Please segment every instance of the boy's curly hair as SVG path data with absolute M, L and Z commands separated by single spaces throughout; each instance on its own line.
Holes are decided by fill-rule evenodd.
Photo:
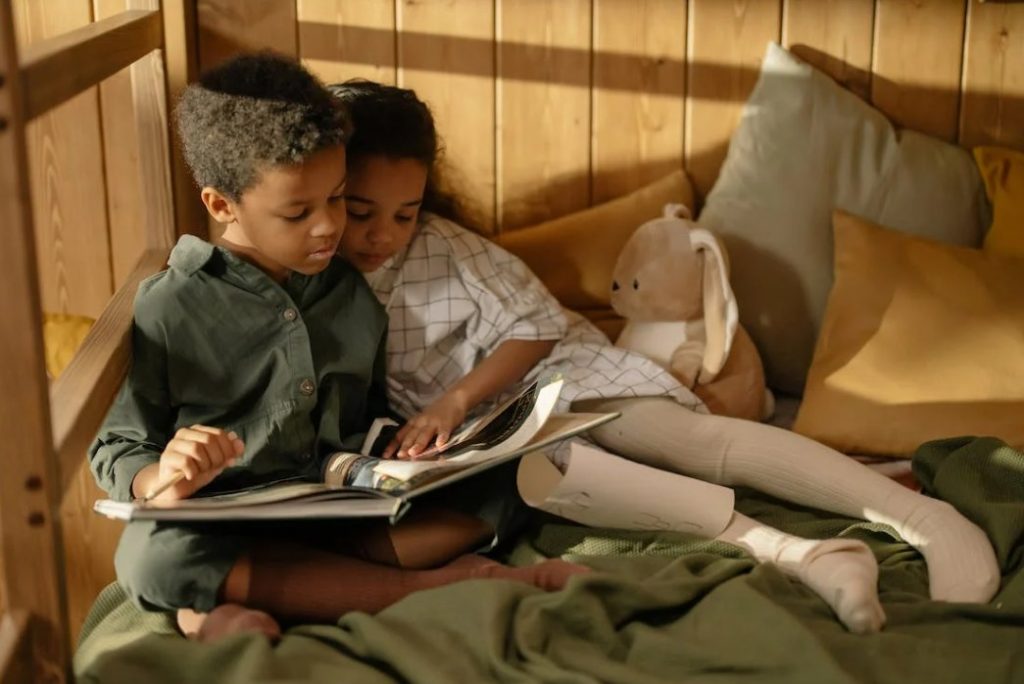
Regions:
M 236 57 L 203 74 L 198 81 L 185 89 L 177 105 L 175 113 L 185 158 L 198 185 L 213 187 L 234 201 L 239 201 L 243 193 L 257 183 L 261 172 L 272 165 L 300 163 L 319 150 L 347 142 L 351 126 L 347 111 L 310 72 L 292 59 L 268 51 Z

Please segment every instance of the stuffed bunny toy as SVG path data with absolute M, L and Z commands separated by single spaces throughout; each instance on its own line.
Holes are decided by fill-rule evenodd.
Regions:
M 728 280 L 727 263 L 723 249 L 711 233 L 690 221 L 690 212 L 684 205 L 669 204 L 665 207 L 663 216 L 640 226 L 625 245 L 617 260 L 612 281 L 611 305 L 627 322 L 615 345 L 644 354 L 668 368 L 678 380 L 700 397 L 712 413 L 756 420 L 766 419 L 773 410 L 773 398 L 766 388 L 762 363 L 750 337 L 738 323 L 738 308 Z

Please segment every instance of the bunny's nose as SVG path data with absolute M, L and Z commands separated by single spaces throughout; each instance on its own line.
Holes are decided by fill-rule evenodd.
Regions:
M 616 291 L 620 289 L 620 287 L 617 281 L 613 281 L 612 286 L 612 291 Z

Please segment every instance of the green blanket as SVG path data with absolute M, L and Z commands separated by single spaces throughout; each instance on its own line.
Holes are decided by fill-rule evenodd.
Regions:
M 914 457 L 915 474 L 929 493 L 947 499 L 986 530 L 995 545 L 1004 576 L 999 594 L 987 606 L 929 602 L 926 567 L 920 556 L 885 526 L 858 522 L 772 500 L 752 492 L 741 492 L 739 507 L 745 513 L 796 534 L 811 537 L 845 536 L 868 542 L 881 564 L 880 589 L 889 624 L 878 635 L 858 636 L 846 632 L 819 598 L 769 565 L 756 565 L 735 547 L 674 533 L 635 533 L 547 523 L 524 535 L 509 560 L 528 564 L 542 556 L 562 556 L 604 571 L 573 580 L 565 591 L 548 594 L 514 582 L 469 581 L 413 595 L 377 615 L 347 614 L 334 626 L 304 626 L 291 629 L 276 647 L 257 637 L 241 635 L 207 646 L 181 639 L 166 615 L 140 613 L 114 584 L 101 594 L 84 628 L 73 666 L 81 682 L 260 682 L 264 681 L 473 683 L 484 682 L 530 683 L 783 682 L 959 683 L 1024 682 L 1024 455 L 992 440 L 966 438 L 927 444 Z

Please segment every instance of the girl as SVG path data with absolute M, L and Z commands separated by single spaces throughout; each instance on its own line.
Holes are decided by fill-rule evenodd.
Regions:
M 582 317 L 562 309 L 521 261 L 459 224 L 459 204 L 441 189 L 438 176 L 439 146 L 430 110 L 412 91 L 368 82 L 349 82 L 328 87 L 349 106 L 356 130 L 348 148 L 347 229 L 339 252 L 364 273 L 389 315 L 388 388 L 391 405 L 409 419 L 390 449 L 401 458 L 414 457 L 432 444 L 443 445 L 457 426 L 485 405 L 544 373 L 557 370 L 566 378 L 563 398 L 582 411 L 621 411 L 622 417 L 590 433 L 605 448 L 643 463 L 724 485 L 752 487 L 786 500 L 890 525 L 923 554 L 929 567 L 931 598 L 938 600 L 983 602 L 991 598 L 1000 582 L 994 553 L 983 532 L 946 503 L 919 495 L 826 447 L 796 434 L 758 423 L 708 415 L 698 399 L 653 361 L 615 347 Z M 774 562 L 820 594 L 852 632 L 880 630 L 885 618 L 877 596 L 877 564 L 866 546 L 853 540 L 801 540 L 736 513 L 717 538 L 743 547 L 758 560 Z

